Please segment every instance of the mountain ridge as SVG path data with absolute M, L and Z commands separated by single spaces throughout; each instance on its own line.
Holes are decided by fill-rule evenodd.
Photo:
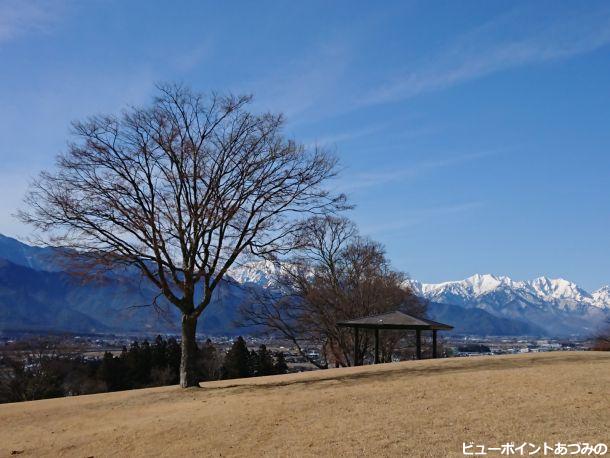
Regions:
M 476 274 L 463 280 L 452 281 L 433 284 L 422 283 L 415 280 L 408 280 L 407 285 L 418 295 L 432 302 L 457 305 L 467 308 L 479 308 L 499 317 L 513 318 L 542 327 L 550 334 L 594 334 L 597 330 L 610 316 L 610 289 L 606 286 L 590 293 L 574 283 L 564 279 L 551 279 L 547 277 L 541 277 L 528 281 L 516 281 L 506 276 L 496 276 L 489 274 Z
M 36 329 L 56 329 L 62 324 L 69 330 L 88 332 L 112 330 L 126 331 L 136 329 L 148 331 L 176 330 L 177 325 L 170 325 L 149 311 L 140 308 L 143 304 L 152 302 L 156 292 L 138 277 L 129 273 L 114 274 L 109 285 L 79 284 L 63 271 L 54 248 L 31 246 L 0 234 L 0 329 L 14 329 L 28 325 Z M 408 279 L 404 284 L 429 303 L 429 318 L 455 323 L 457 333 L 500 335 L 591 335 L 599 324 L 610 317 L 610 287 L 605 286 L 591 293 L 566 280 L 542 277 L 529 281 L 515 281 L 506 276 L 482 275 L 476 274 L 463 280 L 431 284 Z M 258 288 L 272 288 L 282 265 L 269 261 L 260 260 L 233 266 L 215 294 L 212 302 L 202 317 L 202 328 L 211 333 L 228 335 L 247 331 L 233 324 L 239 317 L 239 307 L 256 296 L 253 292 Z M 166 306 L 169 320 L 178 324 L 177 312 Z M 27 313 L 28 307 L 38 311 L 38 321 Z
M 610 286 L 606 285 L 590 293 L 571 281 L 560 278 L 553 279 L 545 276 L 539 277 L 532 280 L 516 281 L 507 276 L 498 276 L 491 274 L 475 274 L 465 279 L 435 283 L 425 283 L 414 280 L 408 280 L 407 284 L 418 294 L 426 297 L 430 297 L 450 291 L 461 294 L 466 297 L 477 297 L 502 288 L 507 288 L 536 296 L 540 299 L 547 300 L 562 300 L 584 302 L 596 307 L 604 309 L 610 308 Z
M 433 284 L 410 279 L 405 281 L 405 286 L 411 288 L 415 294 L 436 305 L 433 309 L 440 313 L 439 304 L 460 306 L 464 309 L 477 309 L 482 310 L 497 318 L 514 320 L 524 324 L 523 329 L 541 331 L 551 335 L 593 335 L 604 321 L 610 317 L 610 286 L 604 286 L 591 293 L 572 282 L 561 278 L 553 279 L 544 276 L 528 281 L 516 281 L 507 276 L 498 276 L 490 274 L 476 274 L 463 280 L 451 281 Z M 267 287 L 273 284 L 273 278 L 282 267 L 264 260 L 240 266 L 234 277 L 241 283 L 261 285 Z M 472 317 L 463 317 L 467 321 L 472 323 Z

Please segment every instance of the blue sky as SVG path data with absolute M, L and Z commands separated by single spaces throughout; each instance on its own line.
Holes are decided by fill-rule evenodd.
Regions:
M 339 154 L 344 171 L 334 186 L 347 192 L 357 208 L 350 214 L 364 233 L 384 243 L 395 266 L 425 283 L 463 278 L 474 273 L 495 273 L 526 280 L 540 275 L 568 278 L 591 290 L 610 282 L 610 10 L 609 2 L 521 2 L 511 1 L 451 2 L 280 2 L 24 1 L 0 0 L 0 233 L 25 238 L 31 232 L 10 216 L 18 207 L 29 179 L 39 170 L 52 165 L 54 156 L 65 147 L 70 120 L 149 101 L 156 82 L 180 81 L 199 89 L 255 94 L 257 109 L 285 112 L 288 119 L 286 133 L 307 144 L 325 144 Z

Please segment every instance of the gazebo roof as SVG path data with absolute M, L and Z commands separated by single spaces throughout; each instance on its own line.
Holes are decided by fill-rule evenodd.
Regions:
M 428 330 L 452 330 L 453 326 L 414 316 L 398 311 L 390 312 L 346 321 L 338 322 L 337 326 L 346 327 L 378 329 L 395 329 Z

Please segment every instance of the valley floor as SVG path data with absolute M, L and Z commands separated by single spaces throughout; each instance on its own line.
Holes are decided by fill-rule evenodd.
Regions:
M 63 456 L 86 457 L 127 456 L 422 456 L 462 456 L 462 442 L 498 447 L 506 442 L 544 444 L 585 442 L 610 444 L 610 354 L 599 352 L 559 352 L 555 353 L 417 361 L 288 375 L 205 383 L 198 389 L 181 390 L 177 386 L 12 404 L 0 405 L 0 456 Z M 498 451 L 487 456 L 501 456 Z

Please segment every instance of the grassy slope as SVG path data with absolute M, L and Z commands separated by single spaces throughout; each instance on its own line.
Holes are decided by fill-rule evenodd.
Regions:
M 185 390 L 169 387 L 4 405 L 0 405 L 0 456 L 23 450 L 19 456 L 261 456 L 354 456 L 462 456 L 461 443 L 468 440 L 494 447 L 506 442 L 610 442 L 610 354 L 580 352 L 422 361 L 323 371 L 311 373 L 207 383 L 200 389 Z

